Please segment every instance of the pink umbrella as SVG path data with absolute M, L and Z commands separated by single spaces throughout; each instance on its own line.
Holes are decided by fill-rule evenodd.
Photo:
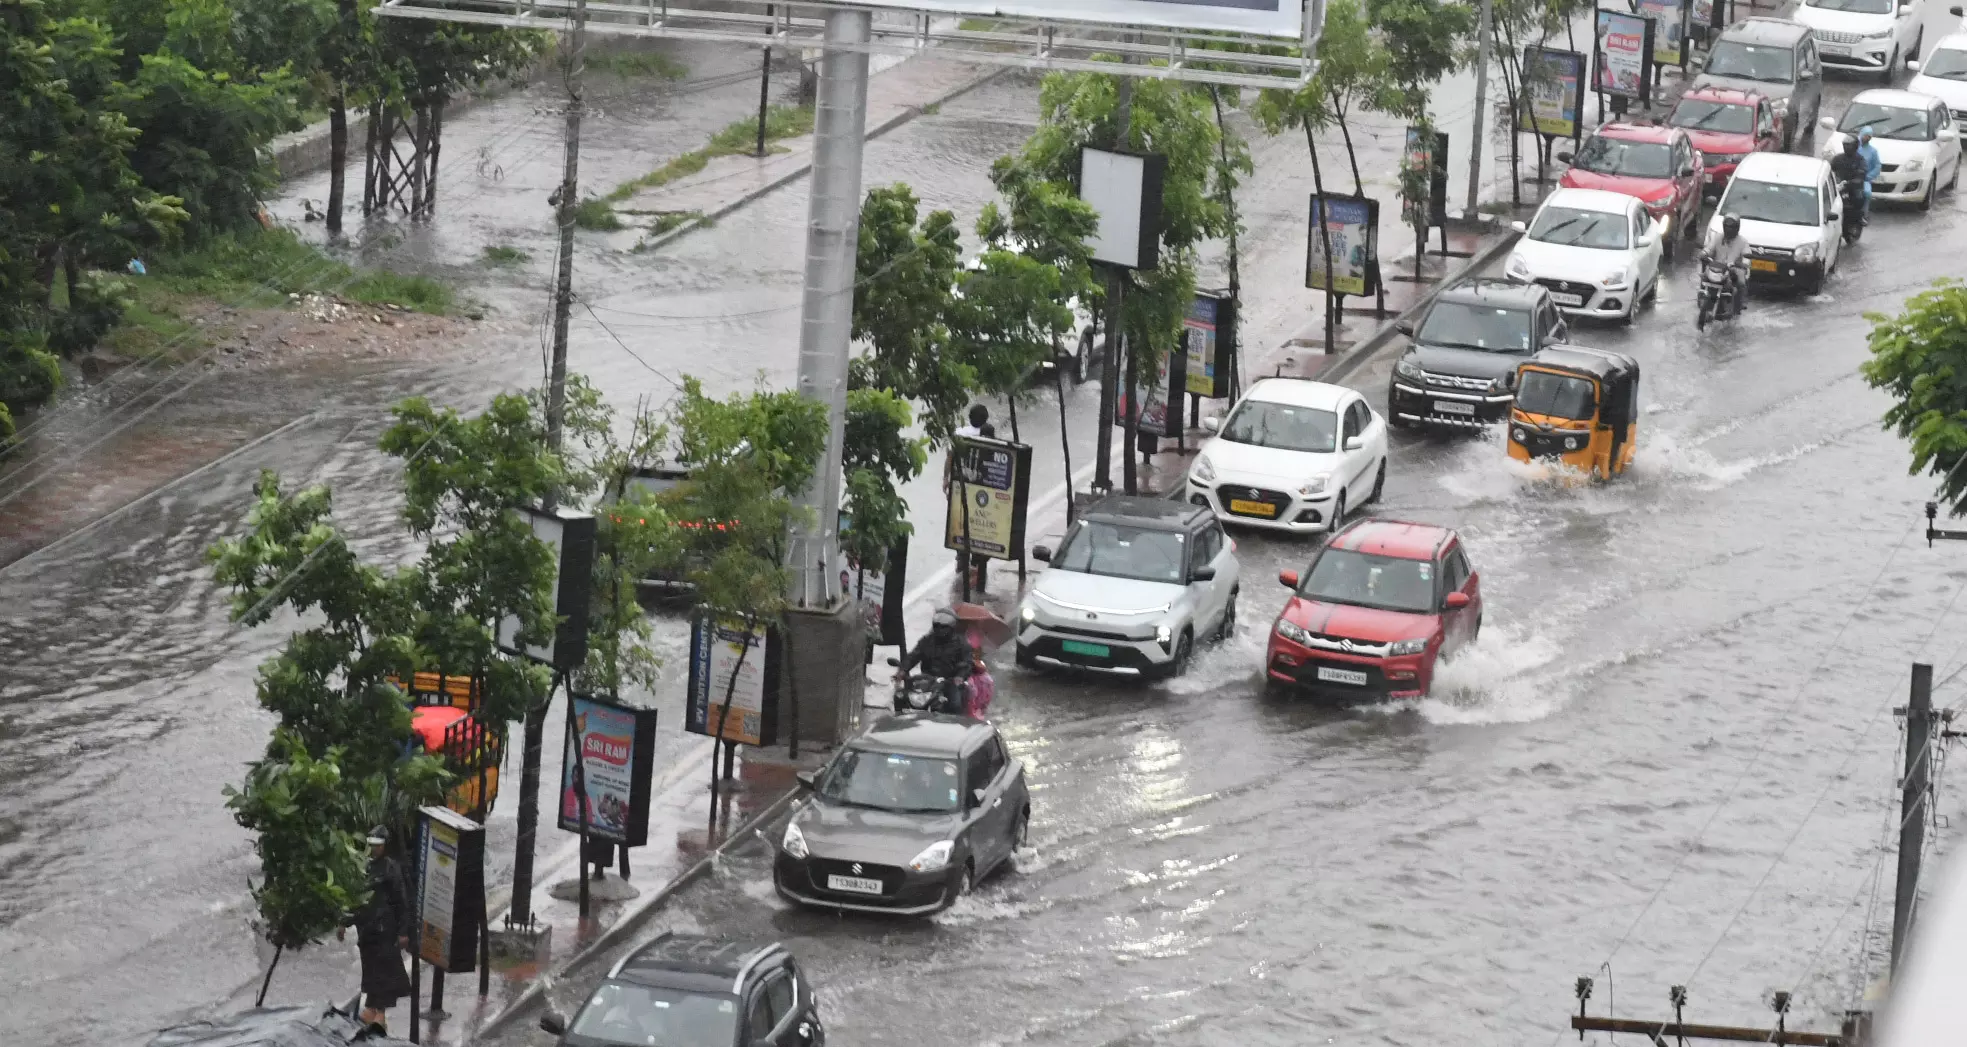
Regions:
M 957 618 L 977 641 L 981 650 L 988 650 L 1001 645 L 1012 637 L 1013 631 L 1010 625 L 990 609 L 979 604 L 958 602 L 950 608 Z

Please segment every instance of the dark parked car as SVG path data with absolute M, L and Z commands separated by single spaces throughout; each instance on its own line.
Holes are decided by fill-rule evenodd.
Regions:
M 652 1045 L 716 1045 L 720 1047 L 824 1047 L 825 1037 L 813 988 L 784 946 L 748 944 L 700 936 L 663 933 L 620 959 L 570 1022 L 551 1010 L 540 1019 L 541 1029 L 558 1036 L 561 1047 L 648 1047 Z
M 996 730 L 989 723 L 945 714 L 908 713 L 883 719 L 844 746 L 820 772 L 800 778 L 813 794 L 794 811 L 779 842 L 774 878 L 779 895 L 796 904 L 845 910 L 917 915 L 943 910 L 1012 857 L 1025 838 L 1031 802 L 1020 761 L 1011 758 Z
M 1796 22 L 1768 17 L 1751 17 L 1732 24 L 1717 37 L 1701 73 L 1689 90 L 1718 87 L 1758 93 L 1768 99 L 1783 122 L 1782 150 L 1787 151 L 1812 134 L 1821 111 L 1822 69 L 1811 29 Z
M 1446 427 L 1479 428 L 1508 420 L 1513 399 L 1510 387 L 1517 364 L 1545 346 L 1564 341 L 1568 329 L 1544 283 L 1523 284 L 1494 280 L 1478 280 L 1443 291 L 1417 328 L 1401 325 L 1414 344 L 1396 362 L 1389 389 L 1387 418 L 1392 425 L 1403 428 L 1423 424 Z M 1565 291 L 1564 281 L 1550 281 Z

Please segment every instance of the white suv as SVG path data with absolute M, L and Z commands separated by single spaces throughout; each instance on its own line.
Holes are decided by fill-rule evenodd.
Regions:
M 1210 509 L 1221 520 L 1303 533 L 1336 531 L 1349 510 L 1377 501 L 1384 486 L 1387 461 L 1387 425 L 1359 393 L 1345 387 L 1298 378 L 1276 377 L 1255 381 L 1225 419 L 1205 418 L 1205 428 L 1218 434 L 1201 448 L 1187 478 L 1189 502 Z
M 1923 38 L 1924 0 L 1802 0 L 1791 15 L 1795 21 L 1812 29 L 1823 65 L 1879 73 L 1884 83 L 1891 83 L 1894 72 L 1903 60 L 1917 57 Z M 1799 136 L 1809 129 L 1799 128 Z
M 1033 557 L 1051 564 L 1035 581 L 1020 608 L 1016 628 L 1016 663 L 1028 668 L 1049 664 L 1140 676 L 1169 677 L 1184 674 L 1197 642 L 1227 638 L 1234 630 L 1240 575 L 1234 544 L 1206 509 L 1168 499 L 1116 496 L 1101 500 L 1082 513 L 1057 550 L 1034 546 Z

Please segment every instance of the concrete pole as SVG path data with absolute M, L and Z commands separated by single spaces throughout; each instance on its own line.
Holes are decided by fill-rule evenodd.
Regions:
M 826 450 L 811 486 L 797 500 L 802 513 L 792 526 L 789 546 L 790 603 L 801 608 L 832 608 L 842 597 L 832 565 L 837 562 L 847 378 L 855 281 L 869 67 L 867 52 L 842 49 L 867 46 L 871 38 L 871 12 L 864 10 L 830 10 L 817 94 L 797 388 L 802 395 L 827 405 L 830 424 Z
M 1914 663 L 1912 670 L 1911 690 L 1906 713 L 1906 743 L 1902 789 L 1902 822 L 1900 831 L 1891 952 L 1891 968 L 1895 972 L 1901 961 L 1913 926 L 1918 897 L 1925 826 L 1930 810 L 1931 735 L 1934 718 L 1931 703 L 1932 665 Z
M 1467 219 L 1474 220 L 1478 213 L 1481 164 L 1485 131 L 1488 65 L 1493 25 L 1493 0 L 1482 0 L 1480 8 L 1475 70 L 1476 74 L 1474 108 L 1472 120 L 1470 160 L 1465 213 Z

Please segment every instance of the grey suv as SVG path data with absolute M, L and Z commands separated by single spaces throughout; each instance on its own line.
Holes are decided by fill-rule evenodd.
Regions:
M 814 989 L 784 945 L 743 943 L 702 936 L 664 933 L 633 949 L 611 968 L 571 1021 L 550 1008 L 540 1019 L 541 1029 L 558 1037 L 559 1047 L 646 1047 L 650 1044 L 709 1044 L 778 1047 L 824 1047 L 825 1037 Z
M 1514 396 L 1511 386 L 1517 365 L 1545 346 L 1563 342 L 1569 331 L 1544 283 L 1523 284 L 1494 280 L 1478 280 L 1443 291 L 1417 328 L 1404 323 L 1398 329 L 1414 343 L 1396 362 L 1389 388 L 1387 419 L 1397 429 L 1423 425 L 1451 428 L 1476 429 L 1508 420 Z
M 1822 67 L 1811 29 L 1796 22 L 1777 18 L 1755 17 L 1736 22 L 1719 35 L 1693 88 L 1716 87 L 1756 92 L 1768 98 L 1782 122 L 1782 149 L 1790 152 L 1798 141 L 1810 137 L 1820 114 L 1822 95 Z

